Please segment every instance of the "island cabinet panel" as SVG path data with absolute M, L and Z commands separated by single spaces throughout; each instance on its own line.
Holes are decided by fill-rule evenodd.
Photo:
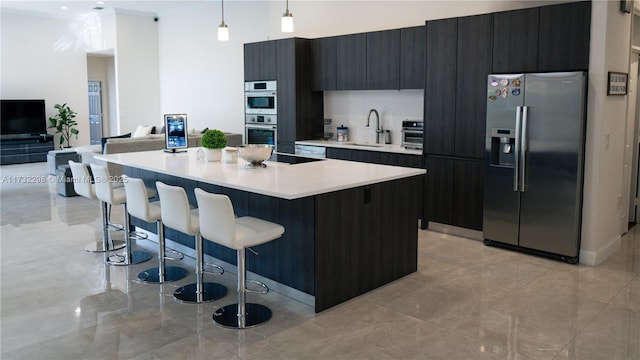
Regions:
M 400 89 L 424 89 L 424 83 L 426 48 L 426 35 L 425 26 L 419 26 L 415 27 L 401 28 L 400 45 Z
M 424 110 L 424 152 L 428 154 L 453 155 L 454 147 L 456 103 L 456 75 L 457 53 L 457 18 L 429 21 L 426 24 L 426 48 L 431 49 L 426 59 Z
M 316 196 L 315 204 L 316 214 L 316 298 L 316 313 L 387 283 L 417 270 L 417 210 L 419 203 L 412 192 L 400 190 L 418 186 L 422 177 L 413 177 L 405 179 L 324 194 Z
M 493 60 L 492 73 L 510 73 L 533 72 L 537 72 L 538 50 L 538 25 L 540 8 L 534 8 L 494 13 L 493 30 Z
M 366 73 L 366 32 L 361 34 L 345 35 L 336 37 L 336 49 L 337 83 L 336 90 L 365 90 L 367 85 Z
M 244 44 L 244 75 L 245 81 L 275 80 L 277 75 L 276 68 L 276 63 L 277 59 L 276 54 L 276 45 L 275 41 L 265 41 L 260 42 Z
M 313 85 L 312 89 L 316 91 L 320 91 L 337 90 L 337 69 L 336 65 L 337 55 L 337 37 L 325 37 L 311 40 L 311 44 L 313 64 Z
M 457 59 L 455 103 L 454 155 L 458 157 L 475 158 L 484 158 L 486 111 L 486 87 L 488 75 L 491 74 L 492 64 L 491 38 L 492 24 L 492 14 L 487 15 L 469 16 L 458 19 L 457 34 Z M 450 137 L 447 141 L 452 141 Z
M 540 7 L 539 25 L 538 72 L 555 71 L 588 70 L 589 62 L 591 11 L 591 1 L 585 1 Z
M 389 30 L 385 31 L 379 31 L 366 33 L 366 69 L 367 89 L 372 90 L 395 89 L 399 89 L 400 85 L 399 79 L 400 65 L 400 30 Z

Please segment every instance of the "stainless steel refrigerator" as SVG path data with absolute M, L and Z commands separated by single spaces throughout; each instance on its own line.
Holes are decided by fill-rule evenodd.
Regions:
M 485 162 L 485 182 L 483 224 L 483 233 L 486 244 L 503 246 L 559 258 L 571 263 L 578 262 L 581 226 L 586 102 L 586 72 L 564 72 L 560 73 L 538 73 L 489 75 L 487 87 L 487 108 Z

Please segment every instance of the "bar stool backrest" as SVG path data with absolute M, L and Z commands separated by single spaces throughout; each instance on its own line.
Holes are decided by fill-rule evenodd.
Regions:
M 89 172 L 85 164 L 76 162 L 69 160 L 68 162 L 72 173 L 74 190 L 78 194 L 86 198 L 93 199 L 97 199 L 95 192 L 94 186 L 91 181 L 91 177 Z
M 130 215 L 148 222 L 154 222 L 158 220 L 151 215 L 148 198 L 148 192 L 143 180 L 138 178 L 133 178 L 123 175 L 123 180 L 127 201 L 127 208 Z
M 109 171 L 105 165 L 100 165 L 93 163 L 90 164 L 94 176 L 95 184 L 95 189 L 96 195 L 98 199 L 109 204 L 113 204 L 118 202 L 114 199 L 113 188 L 111 182 Z
M 196 188 L 195 193 L 198 205 L 200 220 L 200 231 L 203 237 L 211 241 L 229 248 L 238 250 L 244 247 L 238 243 L 236 233 L 236 226 L 233 206 L 228 196 L 220 194 L 215 194 L 206 192 L 202 189 Z
M 165 226 L 189 235 L 196 235 L 199 231 L 199 227 L 193 223 L 191 216 L 191 211 L 185 190 L 181 187 L 168 185 L 157 180 L 156 185 L 161 205 L 161 213 L 162 221 Z

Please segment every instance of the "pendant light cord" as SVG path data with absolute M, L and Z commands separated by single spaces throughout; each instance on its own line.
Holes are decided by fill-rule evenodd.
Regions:
M 224 0 L 222 0 L 222 24 L 224 24 Z

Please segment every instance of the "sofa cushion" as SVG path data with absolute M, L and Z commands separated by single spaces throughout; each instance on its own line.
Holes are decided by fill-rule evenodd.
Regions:
M 131 133 L 127 133 L 127 134 L 115 136 L 107 137 L 102 137 L 101 142 L 101 152 L 104 153 L 105 145 L 108 139 L 125 138 L 129 138 L 131 137 Z
M 151 134 L 152 126 L 148 126 L 138 125 L 136 129 L 131 137 L 136 138 L 145 137 Z

